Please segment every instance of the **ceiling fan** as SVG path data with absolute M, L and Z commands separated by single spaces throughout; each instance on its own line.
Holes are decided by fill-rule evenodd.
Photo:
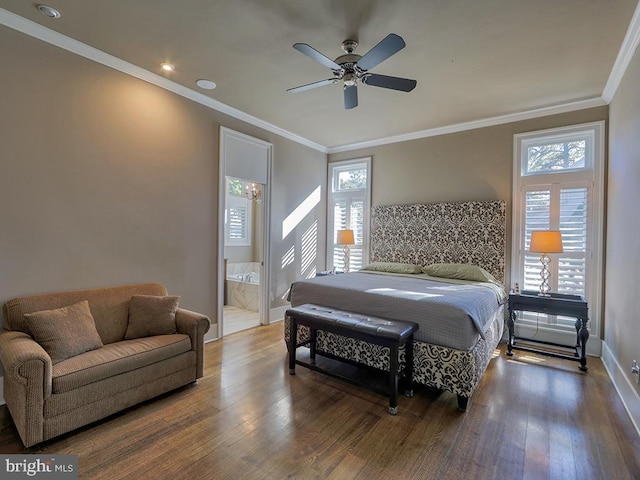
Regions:
M 416 80 L 370 73 L 371 69 L 390 57 L 406 46 L 404 40 L 398 35 L 391 33 L 371 49 L 363 56 L 354 53 L 358 45 L 356 40 L 346 40 L 341 44 L 345 54 L 332 60 L 305 43 L 294 43 L 293 48 L 332 70 L 333 78 L 327 79 L 288 89 L 287 92 L 295 93 L 326 85 L 333 84 L 343 81 L 344 99 L 344 109 L 351 109 L 358 105 L 357 85 L 358 81 L 364 84 L 406 92 L 413 90 L 417 84 Z

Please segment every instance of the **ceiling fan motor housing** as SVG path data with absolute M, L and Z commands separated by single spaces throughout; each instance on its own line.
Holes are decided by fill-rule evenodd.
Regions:
M 351 39 L 347 39 L 342 42 L 342 47 L 343 51 L 348 54 L 352 54 L 356 49 L 358 45 L 357 41 Z

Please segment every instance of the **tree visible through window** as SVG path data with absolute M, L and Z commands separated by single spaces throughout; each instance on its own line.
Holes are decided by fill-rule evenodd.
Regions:
M 526 174 L 560 171 L 564 171 L 576 169 L 581 169 L 585 167 L 586 140 L 580 140 L 578 141 L 572 141 L 531 146 L 527 148 Z

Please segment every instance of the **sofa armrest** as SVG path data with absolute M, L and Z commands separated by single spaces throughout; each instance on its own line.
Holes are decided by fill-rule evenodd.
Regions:
M 210 328 L 211 322 L 209 318 L 205 315 L 181 308 L 178 308 L 176 312 L 176 323 L 178 333 L 189 335 L 191 339 L 192 350 L 196 351 L 197 357 L 197 367 L 196 378 L 202 378 L 204 370 L 204 336 Z
M 43 348 L 28 335 L 22 332 L 14 331 L 5 331 L 0 336 L 0 358 L 4 371 L 4 398 L 24 444 L 29 446 L 43 441 L 44 409 L 44 401 L 51 396 L 52 386 L 52 360 Z

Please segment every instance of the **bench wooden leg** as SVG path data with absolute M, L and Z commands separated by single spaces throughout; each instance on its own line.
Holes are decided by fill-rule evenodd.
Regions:
M 405 378 L 406 383 L 405 396 L 409 397 L 413 397 L 413 334 L 408 339 L 405 345 Z
M 390 360 L 389 383 L 389 401 L 390 399 L 389 408 L 389 413 L 392 415 L 396 415 L 398 410 L 397 405 L 398 379 L 398 346 L 394 345 L 393 347 L 390 347 Z
M 289 375 L 295 375 L 296 352 L 297 334 L 297 325 L 296 321 L 294 317 L 290 317 L 290 327 L 289 350 Z
M 310 328 L 310 363 L 314 365 L 316 364 L 316 348 L 317 330 L 314 328 Z

